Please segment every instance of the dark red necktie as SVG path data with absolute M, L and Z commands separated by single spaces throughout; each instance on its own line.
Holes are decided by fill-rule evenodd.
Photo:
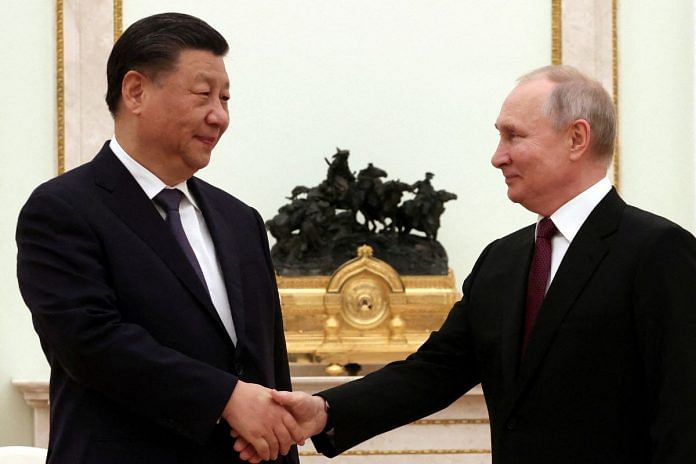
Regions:
M 537 227 L 537 234 L 534 253 L 529 273 L 526 300 L 524 323 L 524 332 L 522 350 L 522 354 L 524 354 L 537 317 L 546 292 L 546 288 L 550 275 L 552 251 L 551 240 L 557 231 L 556 227 L 550 218 L 544 218 L 539 223 Z

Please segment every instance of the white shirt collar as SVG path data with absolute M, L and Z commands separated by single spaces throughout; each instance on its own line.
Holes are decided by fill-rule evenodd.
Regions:
M 172 188 L 180 190 L 191 204 L 197 209 L 199 209 L 196 201 L 191 194 L 185 181 L 171 187 L 167 185 L 153 173 L 139 163 L 124 151 L 114 136 L 110 141 L 109 146 L 112 151 L 134 178 L 146 194 L 151 201 L 160 191 L 166 188 Z
M 612 188 L 612 183 L 605 177 L 598 182 L 567 202 L 551 215 L 551 219 L 560 233 L 570 244 L 583 224 L 595 208 Z M 543 218 L 539 216 L 539 221 Z

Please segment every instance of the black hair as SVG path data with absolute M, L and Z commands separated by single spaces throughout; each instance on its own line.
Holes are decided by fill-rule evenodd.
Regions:
M 179 13 L 163 13 L 144 18 L 139 20 L 126 29 L 114 45 L 107 63 L 107 92 L 105 100 L 112 115 L 116 115 L 121 97 L 121 89 L 123 78 L 128 71 L 135 70 L 146 73 L 154 79 L 159 72 L 174 70 L 181 51 L 188 49 L 209 51 L 217 56 L 224 56 L 230 47 L 222 35 L 203 20 L 190 15 Z

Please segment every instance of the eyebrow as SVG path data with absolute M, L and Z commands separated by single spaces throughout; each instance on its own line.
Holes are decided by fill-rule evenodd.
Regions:
M 513 131 L 515 130 L 515 126 L 509 123 L 500 123 L 500 125 L 498 122 L 494 123 L 494 127 L 499 131 Z
M 194 81 L 203 81 L 210 82 L 214 80 L 211 75 L 211 74 L 204 72 L 198 72 L 194 77 Z M 223 84 L 223 89 L 228 90 L 229 90 L 230 86 L 230 84 L 229 80 L 225 80 L 227 81 Z

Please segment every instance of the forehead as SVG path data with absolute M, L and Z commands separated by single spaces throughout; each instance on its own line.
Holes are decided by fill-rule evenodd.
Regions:
M 547 102 L 555 84 L 545 79 L 537 79 L 521 83 L 512 90 L 503 103 L 500 113 L 496 122 L 496 126 L 500 129 L 509 126 L 516 126 L 524 122 L 532 122 L 545 117 L 543 111 L 545 103 Z
M 213 81 L 227 87 L 229 86 L 229 81 L 225 66 L 224 61 L 222 56 L 217 56 L 211 52 L 203 50 L 187 49 L 181 51 L 176 62 L 175 68 L 172 74 L 182 78 L 197 81 Z

